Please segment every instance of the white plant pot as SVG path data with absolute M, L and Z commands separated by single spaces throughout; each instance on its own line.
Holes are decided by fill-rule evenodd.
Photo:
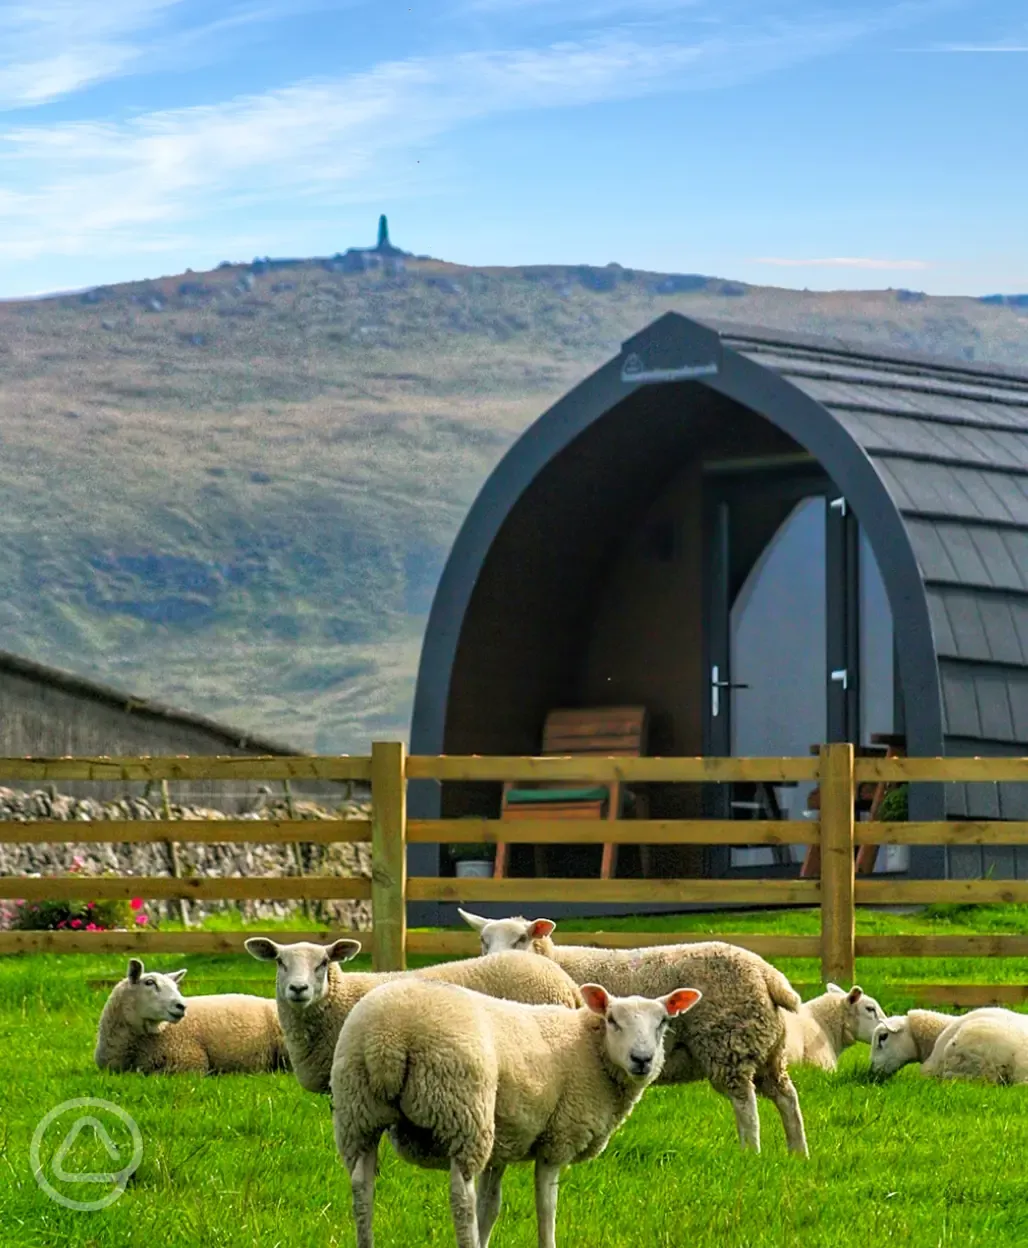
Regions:
M 455 864 L 455 875 L 459 878 L 490 878 L 493 873 L 493 863 L 488 860 L 458 860 Z

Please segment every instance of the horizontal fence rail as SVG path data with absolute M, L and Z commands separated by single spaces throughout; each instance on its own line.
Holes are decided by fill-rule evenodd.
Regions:
M 819 934 L 627 932 L 555 933 L 555 942 L 618 948 L 725 940 L 765 956 L 818 959 L 823 980 L 853 982 L 856 958 L 1028 957 L 1028 934 L 922 935 L 856 935 L 856 906 L 1028 903 L 1028 881 L 987 879 L 927 880 L 858 876 L 853 862 L 856 848 L 877 845 L 1028 845 L 1028 820 L 858 821 L 854 813 L 858 785 L 874 783 L 1028 783 L 1028 758 L 856 758 L 850 744 L 823 746 L 815 756 L 792 758 L 408 755 L 400 742 L 375 742 L 368 756 L 193 756 L 0 759 L 0 783 L 69 781 L 322 780 L 371 784 L 372 817 L 320 819 L 108 819 L 100 821 L 0 821 L 0 844 L 47 843 L 371 844 L 372 878 L 292 874 L 280 877 L 0 876 L 0 898 L 15 899 L 359 900 L 372 902 L 374 932 L 266 932 L 278 940 L 354 936 L 380 969 L 401 969 L 409 956 L 467 956 L 479 952 L 478 937 L 471 931 L 407 931 L 407 902 L 504 903 L 519 909 L 569 900 L 589 904 L 677 904 L 816 907 L 820 913 Z M 406 792 L 409 779 L 457 783 L 695 784 L 810 782 L 820 785 L 819 817 L 809 820 L 407 818 Z M 819 879 L 407 877 L 408 844 L 484 845 L 807 846 L 820 850 Z M 235 953 L 253 931 L 0 932 L 0 951 Z M 892 989 L 928 1004 L 1017 1004 L 1028 999 L 1028 989 L 1017 985 L 892 985 Z
M 99 781 L 197 780 L 266 780 L 273 779 L 369 781 L 371 776 L 371 759 L 363 756 L 206 756 L 112 757 L 101 756 L 88 758 L 0 758 L 0 784 L 12 781 L 94 780 Z
M 139 932 L 108 931 L 88 933 L 63 931 L 17 931 L 0 933 L 0 953 L 35 953 L 39 952 L 123 954 L 216 954 L 245 953 L 244 942 L 254 936 L 266 935 L 281 943 L 315 939 L 326 943 L 342 938 L 359 940 L 363 953 L 374 953 L 373 934 L 345 929 L 329 929 L 321 932 L 277 930 L 263 933 L 255 930 L 235 931 Z
M 547 781 L 657 783 L 816 781 L 820 775 L 818 758 L 613 757 L 585 756 L 412 756 L 407 759 L 406 775 L 408 779 L 430 779 L 456 781 Z

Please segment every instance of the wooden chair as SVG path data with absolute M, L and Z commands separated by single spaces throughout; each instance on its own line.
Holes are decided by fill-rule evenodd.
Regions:
M 541 755 L 578 755 L 638 757 L 645 753 L 648 737 L 648 715 L 645 707 L 615 707 L 553 710 L 547 716 L 543 728 Z M 610 784 L 588 785 L 503 783 L 500 820 L 620 819 L 632 797 L 619 780 Z M 611 878 L 616 870 L 617 844 L 604 844 L 599 878 Z M 498 843 L 494 865 L 494 878 L 503 878 L 506 870 L 508 845 Z M 542 846 L 535 846 L 536 874 L 542 875 Z M 636 809 L 640 808 L 642 798 L 633 798 Z
M 870 746 L 855 746 L 855 757 L 903 757 L 906 752 L 906 738 L 903 734 L 873 733 Z M 882 803 L 887 792 L 895 786 L 891 781 L 863 782 L 857 787 L 855 813 L 867 812 L 868 820 L 876 820 Z M 863 845 L 856 850 L 855 869 L 857 875 L 869 875 L 874 872 L 880 845 Z M 801 877 L 818 877 L 820 873 L 820 846 L 814 844 L 808 848 L 800 873 Z M 810 809 L 819 809 L 819 787 L 812 791 L 809 804 Z M 811 752 L 817 754 L 820 748 L 816 745 L 811 747 Z

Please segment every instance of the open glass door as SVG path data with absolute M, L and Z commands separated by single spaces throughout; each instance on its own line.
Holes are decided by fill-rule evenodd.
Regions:
M 807 756 L 813 746 L 828 740 L 855 739 L 859 704 L 856 663 L 849 660 L 859 635 L 854 595 L 855 523 L 827 477 L 821 471 L 709 474 L 705 489 L 708 539 L 706 752 L 716 756 Z M 813 784 L 728 784 L 711 786 L 710 814 L 720 818 L 803 819 Z M 712 847 L 707 873 L 717 876 L 731 870 L 778 868 L 782 873 L 795 874 L 805 847 Z

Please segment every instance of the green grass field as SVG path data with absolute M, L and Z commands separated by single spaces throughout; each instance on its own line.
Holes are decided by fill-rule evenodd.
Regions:
M 0 959 L 0 1243 L 4 1248 L 166 1246 L 301 1248 L 354 1244 L 348 1183 L 334 1148 L 328 1101 L 302 1091 L 291 1076 L 197 1078 L 102 1075 L 91 1062 L 95 1028 L 106 990 L 95 982 L 122 975 L 125 958 L 45 955 Z M 867 1047 L 853 1047 L 835 1076 L 802 1069 L 795 1072 L 812 1153 L 806 1162 L 787 1156 L 777 1113 L 762 1103 L 763 1155 L 741 1155 L 729 1106 L 705 1085 L 651 1089 L 601 1158 L 565 1172 L 558 1212 L 558 1243 L 579 1246 L 677 1245 L 759 1248 L 794 1244 L 865 1248 L 891 1238 L 926 1248 L 1028 1243 L 1028 1089 L 935 1084 L 910 1067 L 883 1086 L 866 1079 Z M 67 1099 L 85 1096 L 108 1099 L 132 1115 L 143 1139 L 143 1160 L 122 1198 L 100 1212 L 71 1211 L 50 1200 L 35 1183 L 29 1159 L 33 1130 L 46 1113 Z M 402 1165 L 383 1144 L 376 1216 L 378 1246 L 452 1245 L 446 1176 Z M 1028 969 L 1020 960 L 886 961 L 860 962 L 857 979 L 892 1012 L 909 1004 L 889 994 L 890 981 L 1024 982 Z M 152 958 L 155 970 L 188 965 L 185 995 L 231 989 L 273 994 L 270 969 L 244 956 L 173 958 Z M 994 910 L 934 911 L 916 917 L 861 913 L 861 931 L 1025 931 L 1025 912 L 1008 907 Z M 535 1243 L 531 1169 L 510 1170 L 494 1248 L 527 1248 Z M 816 914 L 721 915 L 720 930 L 815 931 Z M 69 1172 L 115 1170 L 92 1133 L 84 1132 L 66 1154 Z M 717 915 L 606 922 L 602 925 L 712 929 Z M 74 1111 L 44 1136 L 40 1160 L 50 1167 Z M 813 963 L 780 963 L 798 983 L 816 979 Z M 118 1147 L 132 1144 L 104 1118 Z M 92 1186 L 81 1200 L 104 1192 Z

